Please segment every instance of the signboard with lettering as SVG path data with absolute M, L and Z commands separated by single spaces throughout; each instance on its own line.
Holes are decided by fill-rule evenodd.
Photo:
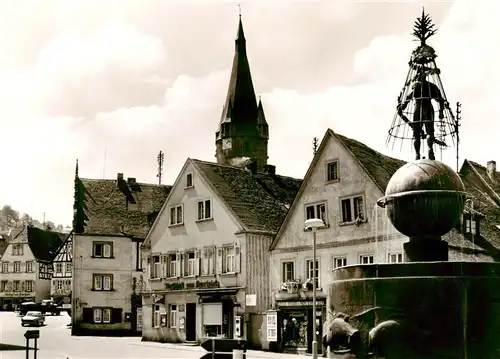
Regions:
M 278 306 L 281 307 L 295 307 L 312 306 L 314 302 L 310 301 L 284 301 L 282 302 L 277 302 Z M 324 305 L 324 302 L 322 301 L 317 301 L 316 305 L 319 307 Z
M 255 306 L 257 305 L 256 301 L 257 302 L 256 294 L 247 294 L 245 300 L 246 307 L 247 306 Z
M 278 341 L 278 316 L 277 312 L 273 311 L 267 313 L 267 341 L 270 342 L 274 342 Z

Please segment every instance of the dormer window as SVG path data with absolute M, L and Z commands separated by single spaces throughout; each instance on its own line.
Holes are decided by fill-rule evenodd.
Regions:
M 480 217 L 476 215 L 468 214 L 464 214 L 463 217 L 463 232 L 466 234 L 478 235 L 479 233 L 479 223 Z
M 194 186 L 193 181 L 193 175 L 192 173 L 188 173 L 186 176 L 186 183 L 185 187 L 188 188 L 190 188 Z

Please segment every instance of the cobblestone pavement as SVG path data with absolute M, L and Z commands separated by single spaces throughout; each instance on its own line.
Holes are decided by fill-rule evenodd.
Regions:
M 38 345 L 37 359 L 62 359 L 121 358 L 125 359 L 168 358 L 174 359 L 188 358 L 193 359 L 200 358 L 206 351 L 200 347 L 175 344 L 166 344 L 150 342 L 141 342 L 141 338 L 135 337 L 112 338 L 100 337 L 72 337 L 67 326 L 70 320 L 69 316 L 65 313 L 60 316 L 46 316 L 46 325 L 39 328 L 29 328 L 20 326 L 20 318 L 13 312 L 0 312 L 0 344 L 25 345 L 24 333 L 29 329 L 40 329 L 40 337 Z M 249 351 L 246 358 L 293 359 L 301 359 L 306 357 L 299 355 L 281 354 L 257 351 Z M 0 351 L 0 359 L 25 359 L 27 354 L 23 351 Z M 30 359 L 34 357 L 31 350 Z M 32 347 L 32 339 L 30 345 Z

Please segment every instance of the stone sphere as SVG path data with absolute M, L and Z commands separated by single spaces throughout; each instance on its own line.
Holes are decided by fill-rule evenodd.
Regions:
M 458 174 L 448 166 L 438 161 L 425 159 L 406 164 L 397 170 L 391 178 L 387 186 L 385 196 L 376 203 L 380 206 L 387 208 L 388 217 L 395 228 L 403 234 L 409 237 L 434 238 L 442 236 L 454 228 L 460 219 L 465 203 L 465 187 Z

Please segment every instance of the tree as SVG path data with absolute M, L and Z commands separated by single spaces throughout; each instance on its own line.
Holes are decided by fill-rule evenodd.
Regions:
M 56 227 L 54 223 L 50 221 L 46 221 L 45 224 L 45 229 L 48 230 L 54 230 Z
M 3 218 L 5 224 L 9 225 L 7 226 L 12 226 L 16 225 L 19 220 L 19 214 L 17 211 L 13 210 L 11 206 L 9 205 L 4 205 L 4 206 L 1 211 L 1 214 Z

